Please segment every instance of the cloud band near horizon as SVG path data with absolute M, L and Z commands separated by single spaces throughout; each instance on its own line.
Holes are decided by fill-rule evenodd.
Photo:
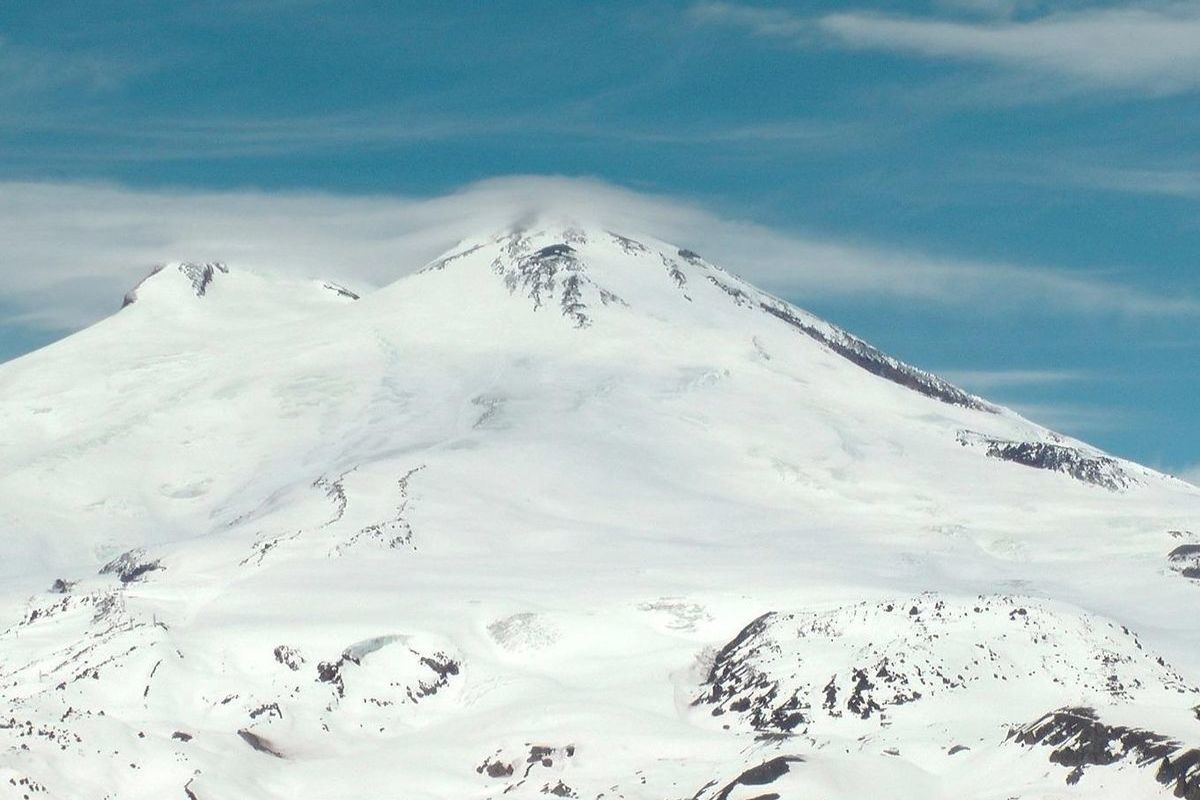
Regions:
M 420 268 L 464 237 L 501 229 L 531 215 L 551 214 L 659 238 L 696 250 L 767 290 L 803 303 L 805 298 L 871 297 L 950 307 L 975 307 L 982 313 L 1026 312 L 1190 317 L 1200 314 L 1200 299 L 1151 293 L 1097 274 L 1031 265 L 984 262 L 895 249 L 886 244 L 843 241 L 773 228 L 729 216 L 674 197 L 638 192 L 594 179 L 539 176 L 515 176 L 481 181 L 441 196 L 340 195 L 314 192 L 143 190 L 114 185 L 0 182 L 0 293 L 6 298 L 8 324 L 70 332 L 115 311 L 124 292 L 155 264 L 175 260 L 222 260 L 252 269 L 338 279 L 367 289 L 394 281 Z

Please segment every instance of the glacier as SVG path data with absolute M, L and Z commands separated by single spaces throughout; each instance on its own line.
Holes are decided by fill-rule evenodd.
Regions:
M 374 291 L 214 262 L 164 264 L 127 295 L 122 310 L 90 328 L 0 367 L 0 526 L 0 798 L 548 797 L 713 800 L 832 798 L 1200 798 L 1200 489 L 1060 434 L 913 366 L 653 234 L 541 217 L 474 235 L 420 270 Z

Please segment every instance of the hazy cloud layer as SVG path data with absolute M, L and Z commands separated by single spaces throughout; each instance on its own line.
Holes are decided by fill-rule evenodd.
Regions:
M 1127 426 L 1129 422 L 1128 415 L 1121 411 L 1106 406 L 1066 402 L 1031 402 L 1005 401 L 1001 399 L 1003 403 L 1025 417 L 1060 432 L 1070 431 L 1073 435 L 1093 435 L 1099 432 L 1107 432 Z
M 1093 168 L 1073 170 L 1066 174 L 1067 179 L 1086 187 L 1138 194 L 1153 194 L 1192 199 L 1200 197 L 1200 170 L 1183 168 Z
M 16 45 L 0 34 L 0 97 L 10 100 L 16 95 L 45 92 L 73 85 L 89 90 L 106 90 L 114 88 L 132 71 L 127 65 L 89 54 L 49 51 Z
M 1017 265 L 956 260 L 872 245 L 802 236 L 723 216 L 674 198 L 635 192 L 595 180 L 548 177 L 510 177 L 479 182 L 449 195 L 427 198 L 299 193 L 152 191 L 100 185 L 0 182 L 0 295 L 11 310 L 5 322 L 55 329 L 77 329 L 117 309 L 123 294 L 155 264 L 171 260 L 224 260 L 240 267 L 338 279 L 362 288 L 383 285 L 414 271 L 465 237 L 490 232 L 541 214 L 554 214 L 631 233 L 649 234 L 691 248 L 770 291 L 793 298 L 894 298 L 934 305 L 973 307 L 981 313 L 1197 315 L 1200 304 L 1192 298 L 1160 296 L 1087 274 Z
M 662 147 L 719 145 L 753 151 L 834 153 L 878 145 L 886 136 L 865 123 L 804 118 L 765 122 L 736 123 L 672 122 L 649 124 L 610 119 L 576 120 L 570 112 L 509 113 L 501 117 L 481 113 L 464 115 L 379 110 L 329 115 L 320 114 L 279 118 L 238 117 L 191 119 L 143 118 L 136 121 L 85 122 L 74 113 L 7 113 L 0 109 L 0 131 L 37 134 L 21 143 L 8 145 L 3 155 L 16 162 L 47 161 L 75 168 L 91 163 L 143 163 L 214 159 L 238 159 L 293 156 L 306 154 L 385 151 L 399 147 L 434 142 L 509 141 L 538 136 L 580 142 L 605 142 Z
M 1072 370 L 1019 369 L 1007 369 L 1003 370 L 972 370 L 946 371 L 941 373 L 943 377 L 976 391 L 989 391 L 995 389 L 1051 385 L 1091 380 L 1094 376 L 1084 371 Z
M 1200 89 L 1200 1 L 1186 0 L 1080 8 L 1020 19 L 964 20 L 955 17 L 907 16 L 852 11 L 809 17 L 778 9 L 719 2 L 698 3 L 692 10 L 694 20 L 741 27 L 756 35 L 794 40 L 801 45 L 819 43 L 997 65 L 1013 71 L 1042 75 L 1085 86 L 1120 88 L 1162 95 Z M 994 12 L 1011 14 L 1017 7 L 990 6 Z
M 1200 488 L 1200 463 L 1185 467 L 1180 471 L 1173 473 L 1177 477 L 1194 485 Z

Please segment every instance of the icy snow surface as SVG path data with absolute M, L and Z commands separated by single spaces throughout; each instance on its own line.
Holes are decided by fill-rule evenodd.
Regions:
M 361 296 L 334 283 L 265 276 L 235 264 L 169 264 L 143 281 L 113 318 L 0 368 L 0 798 L 624 798 L 716 800 L 848 798 L 1200 798 L 1200 490 L 1059 435 L 894 358 L 677 247 L 631 231 L 542 223 L 469 239 L 417 274 Z

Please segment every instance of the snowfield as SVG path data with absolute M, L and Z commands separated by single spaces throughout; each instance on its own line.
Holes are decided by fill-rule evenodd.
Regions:
M 1200 798 L 1200 489 L 1062 436 L 880 352 L 854 336 L 758 290 L 692 252 L 634 232 L 543 221 L 469 239 L 418 273 L 370 293 L 219 264 L 168 264 L 131 291 L 120 313 L 48 348 L 0 366 L 0 798 L 543 798 L 706 800 L 881 798 Z

